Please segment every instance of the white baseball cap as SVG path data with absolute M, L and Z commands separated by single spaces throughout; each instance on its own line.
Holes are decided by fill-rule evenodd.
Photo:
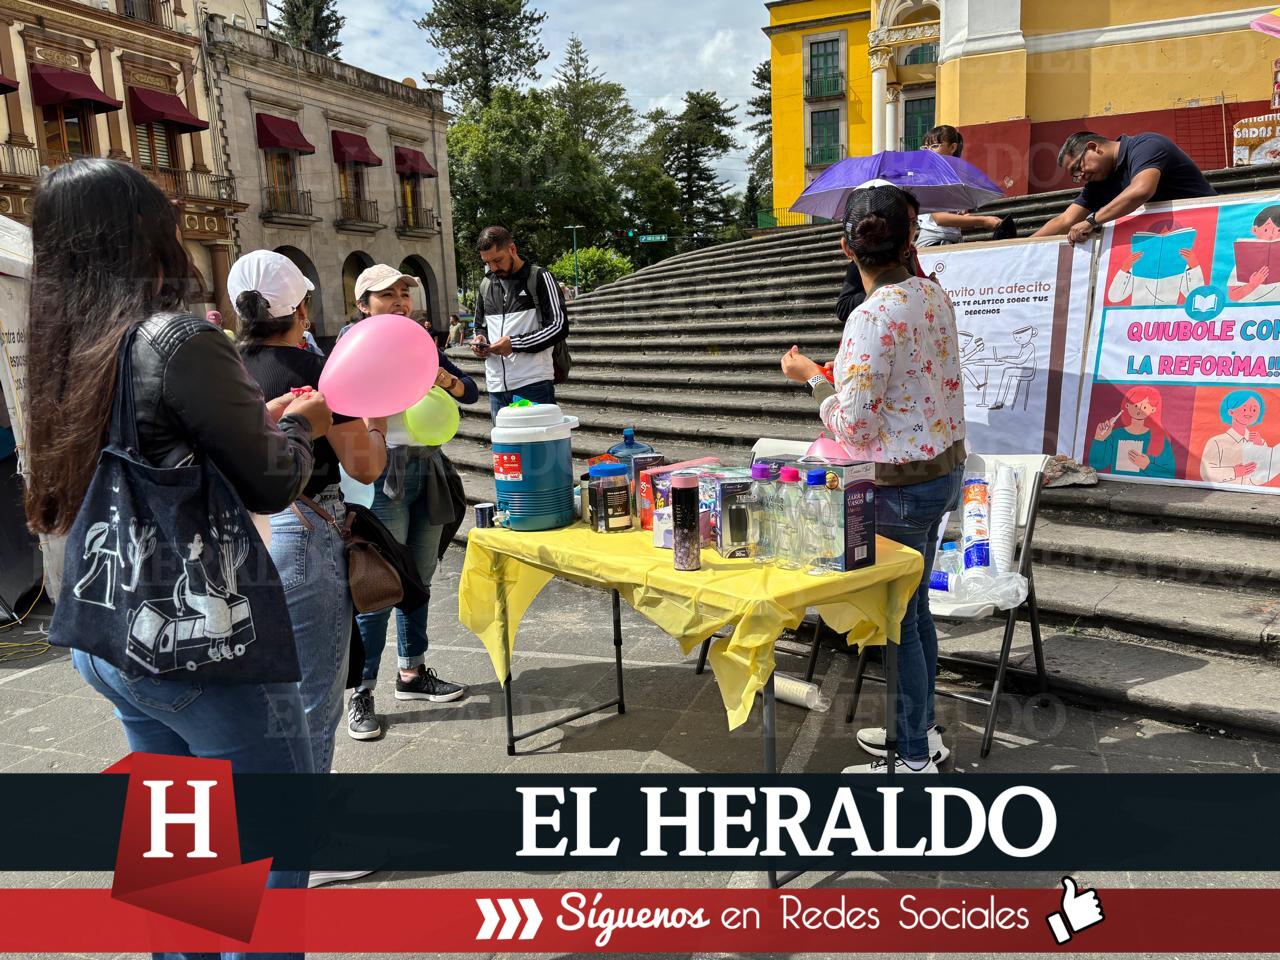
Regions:
M 227 278 L 228 299 L 234 304 L 242 293 L 252 290 L 261 294 L 268 302 L 271 317 L 280 318 L 292 315 L 308 293 L 314 290 L 314 286 L 288 257 L 270 250 L 257 250 L 241 257 L 232 265 Z
M 361 272 L 354 283 L 354 295 L 357 300 L 362 300 L 368 292 L 383 292 L 401 281 L 407 282 L 412 289 L 420 286 L 417 279 L 386 264 L 375 264 Z

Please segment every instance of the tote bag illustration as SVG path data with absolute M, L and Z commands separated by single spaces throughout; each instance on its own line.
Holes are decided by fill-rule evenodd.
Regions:
M 179 467 L 150 466 L 139 453 L 131 372 L 133 328 L 122 345 L 109 434 L 81 508 L 67 538 L 63 581 L 49 631 L 52 644 L 87 651 L 134 676 L 219 682 L 263 683 L 297 681 L 300 674 L 285 598 L 277 570 L 238 495 L 214 465 L 203 460 L 198 450 Z

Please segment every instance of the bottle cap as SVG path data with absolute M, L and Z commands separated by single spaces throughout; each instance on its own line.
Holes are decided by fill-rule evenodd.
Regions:
M 827 472 L 825 468 L 810 469 L 807 473 L 807 485 L 812 486 L 825 486 L 827 476 Z
M 794 483 L 799 482 L 800 477 L 799 472 L 795 467 L 783 467 L 780 472 L 779 481 L 786 483 Z
M 757 463 L 752 466 L 751 471 L 751 476 L 753 480 L 768 480 L 772 478 L 772 473 L 769 464 L 765 463 Z
M 589 474 L 591 478 L 626 476 L 629 474 L 629 468 L 627 464 L 617 463 L 600 463 L 590 467 Z
M 623 429 L 623 435 L 624 443 L 629 445 L 633 443 L 635 435 L 634 428 L 629 427 Z
M 699 478 L 695 475 L 686 473 L 673 475 L 671 479 L 671 487 L 674 489 L 696 489 L 699 485 Z
M 942 549 L 944 552 L 949 551 L 958 551 L 958 543 L 955 541 L 951 541 L 943 544 Z

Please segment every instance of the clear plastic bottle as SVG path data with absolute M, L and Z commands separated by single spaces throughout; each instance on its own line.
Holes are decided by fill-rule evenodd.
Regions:
M 811 575 L 823 575 L 835 572 L 835 550 L 833 544 L 833 534 L 835 526 L 830 493 L 826 485 L 827 473 L 825 467 L 808 470 L 804 499 L 805 560 L 803 565 Z
M 776 520 L 775 502 L 777 495 L 777 485 L 773 479 L 771 467 L 767 464 L 762 463 L 752 466 L 753 493 L 756 501 L 754 515 L 755 529 L 753 537 L 756 547 L 754 559 L 758 564 L 772 563 L 777 555 Z
M 963 560 L 957 543 L 953 541 L 944 544 L 936 555 L 934 568 L 930 576 L 930 589 L 939 592 L 958 594 L 961 575 L 963 571 Z
M 795 467 L 783 467 L 780 472 L 774 513 L 777 544 L 776 565 L 785 569 L 800 569 L 804 563 L 804 492 L 800 482 L 800 473 Z

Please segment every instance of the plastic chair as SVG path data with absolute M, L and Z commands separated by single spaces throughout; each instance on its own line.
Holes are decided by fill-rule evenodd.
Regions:
M 1032 543 L 1045 470 L 1050 459 L 1047 455 L 992 455 L 970 454 L 966 461 L 965 476 L 988 474 L 992 479 L 998 466 L 1011 466 L 1018 475 L 1019 492 L 1017 518 L 1019 536 L 1016 543 L 1015 569 L 1028 580 L 1028 594 L 1022 604 L 1003 613 L 1006 621 L 1001 648 L 990 697 L 986 699 L 960 694 L 939 694 L 988 706 L 988 710 L 981 751 L 984 758 L 989 754 L 994 732 L 1000 693 L 1003 686 L 1010 655 L 1018 610 L 1025 606 L 1029 617 L 1039 691 L 1043 695 L 1048 688 L 1032 566 Z M 999 615 L 993 604 L 973 604 L 934 594 L 930 596 L 930 611 L 936 619 L 971 621 Z M 860 654 L 854 680 L 854 696 L 844 722 L 852 723 L 858 704 L 869 648 L 865 646 Z M 976 661 L 951 659 L 974 666 Z

